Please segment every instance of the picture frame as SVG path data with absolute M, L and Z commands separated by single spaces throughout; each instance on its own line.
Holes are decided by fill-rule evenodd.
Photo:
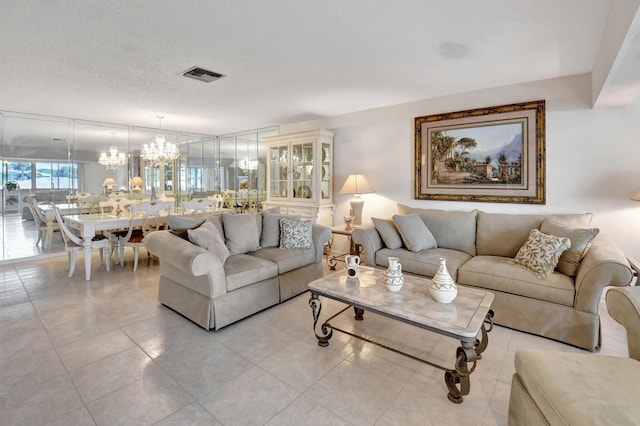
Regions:
M 415 118 L 415 161 L 414 198 L 424 200 L 466 201 L 545 204 L 545 100 L 533 101 L 424 116 Z

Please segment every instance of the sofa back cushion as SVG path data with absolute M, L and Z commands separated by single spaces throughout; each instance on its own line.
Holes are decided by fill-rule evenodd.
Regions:
M 476 255 L 476 224 L 477 210 L 469 211 L 446 211 L 442 210 L 414 208 L 405 205 L 399 204 L 398 209 L 399 214 L 406 215 L 413 213 L 417 214 L 421 218 L 433 235 L 437 243 L 438 247 L 461 251 L 473 256 Z
M 477 255 L 500 256 L 513 258 L 527 239 L 532 229 L 540 229 L 543 222 L 547 217 L 560 224 L 573 227 L 587 227 L 591 221 L 592 213 L 580 214 L 529 215 L 525 214 L 508 214 L 490 213 L 479 211 L 477 218 L 476 245 Z
M 278 247 L 280 244 L 280 235 L 281 229 L 280 224 L 280 220 L 284 218 L 289 220 L 300 221 L 300 215 L 292 215 L 274 214 L 266 212 L 266 211 L 262 213 L 262 231 L 260 243 L 261 247 L 265 248 L 270 247 Z
M 227 247 L 232 255 L 241 254 L 260 249 L 260 231 L 257 224 L 256 218 L 254 213 L 246 213 L 244 214 L 227 214 L 223 215 L 224 230 Z M 260 228 L 261 228 L 262 219 L 260 218 Z

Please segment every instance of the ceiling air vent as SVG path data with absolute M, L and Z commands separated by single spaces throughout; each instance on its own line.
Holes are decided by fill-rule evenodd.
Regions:
M 182 73 L 183 76 L 205 82 L 209 83 L 214 81 L 225 76 L 225 75 L 221 74 L 198 67 L 194 66 Z

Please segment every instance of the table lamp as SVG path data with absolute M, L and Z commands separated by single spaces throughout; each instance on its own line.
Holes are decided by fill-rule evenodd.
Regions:
M 144 183 L 143 179 L 139 176 L 135 176 L 137 177 L 132 178 L 131 182 L 132 188 L 133 193 L 141 193 L 142 191 L 141 187 L 145 184 Z
M 353 174 L 348 176 L 345 182 L 339 192 L 341 194 L 353 194 L 354 196 L 350 201 L 351 210 L 349 215 L 354 217 L 353 225 L 362 225 L 362 214 L 364 202 L 359 195 L 366 193 L 373 193 L 375 192 L 364 175 L 360 174 Z
M 102 185 L 105 187 L 105 192 L 108 193 L 112 192 L 113 190 L 113 185 L 116 185 L 117 183 L 114 178 L 106 178 Z

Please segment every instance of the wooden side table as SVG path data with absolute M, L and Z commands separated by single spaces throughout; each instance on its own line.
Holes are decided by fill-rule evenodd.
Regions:
M 331 228 L 332 236 L 332 241 L 334 235 L 343 235 L 347 237 L 349 241 L 349 252 L 336 255 L 327 256 L 327 264 L 330 270 L 335 270 L 338 261 L 344 261 L 344 256 L 348 254 L 351 255 L 360 255 L 362 251 L 362 246 L 354 243 L 352 237 L 352 233 L 353 229 L 357 229 L 357 227 L 353 227 L 349 230 L 345 229 L 345 225 L 338 225 Z M 331 241 L 329 244 L 329 249 L 331 246 Z

